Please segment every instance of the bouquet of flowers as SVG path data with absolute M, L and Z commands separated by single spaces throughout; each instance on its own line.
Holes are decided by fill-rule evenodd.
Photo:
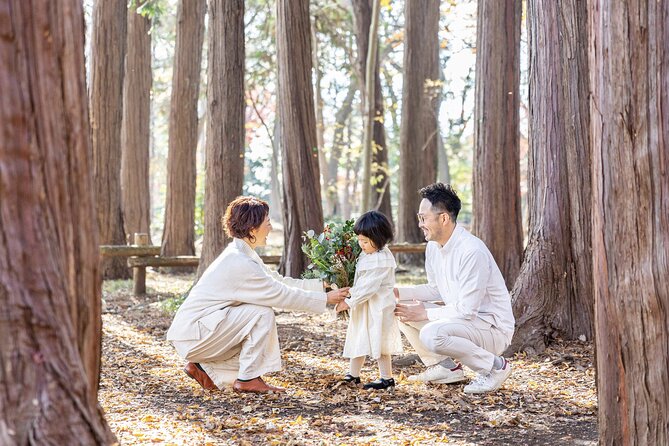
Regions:
M 301 277 L 305 278 L 317 278 L 325 281 L 337 288 L 352 286 L 354 279 L 357 259 L 361 251 L 357 241 L 357 237 L 353 230 L 354 220 L 348 220 L 343 223 L 332 223 L 325 226 L 323 232 L 317 235 L 312 229 L 304 233 L 302 249 L 311 262 Z M 347 317 L 347 312 L 341 312 L 340 316 Z

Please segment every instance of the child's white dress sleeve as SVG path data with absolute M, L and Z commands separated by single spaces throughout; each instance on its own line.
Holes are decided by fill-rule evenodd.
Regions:
M 344 357 L 352 358 L 362 356 L 369 356 L 374 359 L 378 359 L 381 354 L 388 354 L 401 353 L 402 347 L 399 331 L 394 315 L 395 301 L 393 291 L 395 282 L 394 277 L 394 272 L 396 265 L 393 255 L 387 247 L 380 251 L 369 255 L 362 254 L 357 264 L 354 285 L 350 290 L 350 297 L 345 300 L 350 308 L 350 317 L 344 349 Z

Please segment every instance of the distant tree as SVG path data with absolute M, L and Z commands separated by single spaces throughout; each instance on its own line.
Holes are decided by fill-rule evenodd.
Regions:
M 595 0 L 589 3 L 590 44 L 589 48 L 592 127 L 593 201 L 593 260 L 596 325 L 597 378 L 600 444 L 613 445 L 669 445 L 669 376 L 666 371 L 669 347 L 669 138 L 669 3 L 645 0 L 637 2 L 611 2 Z
M 170 108 L 165 217 L 161 253 L 166 256 L 185 255 L 194 255 L 196 183 L 196 156 L 198 141 L 198 114 L 197 107 L 199 91 L 206 6 L 206 0 L 179 0 L 177 12 L 177 25 Z
M 0 8 L 3 37 L 0 41 L 0 132 L 3 136 L 0 147 L 0 293 L 0 445 L 45 444 L 113 444 L 114 440 L 97 402 L 101 344 L 101 286 L 98 242 L 95 216 L 84 58 L 84 17 L 81 1 L 61 0 L 56 7 L 36 7 L 28 1 L 14 0 Z
M 221 252 L 227 243 L 221 224 L 221 218 L 228 204 L 242 192 L 244 174 L 245 114 L 244 84 L 245 62 L 244 29 L 244 0 L 211 0 L 209 4 L 208 79 L 207 93 L 208 113 L 206 140 L 205 219 L 203 245 L 198 271 L 198 277 Z
M 127 21 L 128 38 L 123 91 L 123 116 L 121 138 L 122 145 L 121 176 L 122 206 L 126 238 L 132 241 L 134 233 L 146 233 L 150 236 L 150 217 L 151 211 L 149 185 L 150 104 L 152 78 L 151 63 L 151 17 L 147 14 L 141 14 L 138 10 L 146 0 L 137 0 L 129 5 Z
M 120 175 L 121 171 L 121 132 L 123 112 L 123 76 L 127 34 L 127 0 L 97 0 L 94 7 L 91 52 L 90 114 L 93 150 L 95 199 L 97 207 L 97 224 L 101 244 L 122 245 L 127 244 L 122 216 Z M 125 258 L 110 258 L 102 262 L 102 273 L 104 278 L 112 279 L 129 278 L 130 274 Z
M 278 104 L 280 120 L 280 144 L 283 149 L 282 161 L 284 225 L 284 253 L 279 270 L 284 274 L 296 277 L 303 272 L 305 265 L 304 257 L 301 250 L 302 233 L 310 229 L 319 230 L 323 229 L 323 215 L 321 201 L 315 116 L 311 73 L 312 63 L 309 1 L 277 0 L 277 27 L 276 31 L 278 76 Z
M 473 232 L 484 241 L 489 248 L 506 281 L 507 287 L 511 288 L 518 274 L 522 258 L 523 240 L 520 193 L 519 130 L 519 102 L 521 2 L 514 0 L 478 0 L 478 11 L 475 94 L 473 196 Z
M 371 139 L 370 178 L 371 184 L 361 186 L 369 189 L 369 209 L 377 209 L 392 220 L 392 214 L 390 198 L 390 185 L 388 157 L 384 121 L 384 101 L 380 77 L 380 55 L 377 49 L 372 75 L 373 101 L 372 114 L 373 118 Z M 354 0 L 352 3 L 356 28 L 357 58 L 358 77 L 361 81 L 360 91 L 365 92 L 364 82 L 367 69 L 367 60 L 369 49 L 370 29 L 372 21 L 373 11 L 371 0 Z M 378 36 L 375 42 L 378 48 Z
M 437 118 L 433 101 L 437 98 L 430 94 L 431 87 L 439 80 L 438 53 L 439 49 L 439 0 L 423 0 L 421 1 L 407 1 L 405 7 L 404 80 L 402 99 L 402 112 L 400 136 L 400 182 L 398 228 L 398 240 L 409 242 L 419 242 L 424 240 L 415 218 L 419 201 L 418 189 L 436 181 L 437 163 L 437 141 L 438 133 Z
M 587 47 L 582 43 L 588 41 L 586 2 L 549 2 L 530 0 L 528 4 L 530 68 L 529 72 L 530 114 L 529 130 L 531 135 L 528 172 L 529 238 L 520 272 L 512 291 L 516 328 L 511 350 L 542 351 L 552 338 L 576 339 L 582 335 L 591 340 L 593 332 L 593 306 L 591 228 L 591 158 L 589 146 L 588 73 Z

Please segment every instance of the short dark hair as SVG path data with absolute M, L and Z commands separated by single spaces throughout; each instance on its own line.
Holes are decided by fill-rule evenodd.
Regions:
M 436 210 L 440 212 L 447 212 L 452 220 L 455 224 L 458 214 L 461 209 L 461 201 L 457 194 L 450 184 L 446 184 L 439 182 L 437 182 L 420 189 L 419 193 L 422 198 L 427 199 Z
M 229 204 L 222 219 L 222 224 L 226 234 L 230 237 L 239 238 L 245 238 L 250 236 L 250 231 L 259 228 L 269 213 L 269 204 L 263 200 L 254 197 L 246 196 L 239 196 Z
M 370 211 L 361 215 L 356 221 L 354 225 L 354 230 L 355 234 L 364 236 L 370 239 L 376 249 L 380 250 L 389 242 L 393 239 L 393 232 L 392 225 L 387 217 L 382 213 L 375 211 Z

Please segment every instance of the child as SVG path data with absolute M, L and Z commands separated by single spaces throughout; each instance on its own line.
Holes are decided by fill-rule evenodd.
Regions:
M 349 290 L 350 296 L 336 307 L 337 312 L 351 309 L 343 356 L 351 359 L 349 372 L 343 380 L 348 383 L 360 384 L 360 372 L 366 355 L 378 361 L 380 376 L 378 380 L 365 384 L 363 389 L 385 389 L 396 386 L 392 375 L 391 354 L 402 353 L 402 345 L 398 327 L 394 316 L 395 300 L 393 292 L 395 281 L 394 273 L 396 265 L 393 255 L 386 246 L 393 236 L 391 224 L 383 214 L 372 210 L 359 217 L 354 226 L 354 231 L 358 236 L 358 242 L 362 250 L 357 263 L 353 287 Z

